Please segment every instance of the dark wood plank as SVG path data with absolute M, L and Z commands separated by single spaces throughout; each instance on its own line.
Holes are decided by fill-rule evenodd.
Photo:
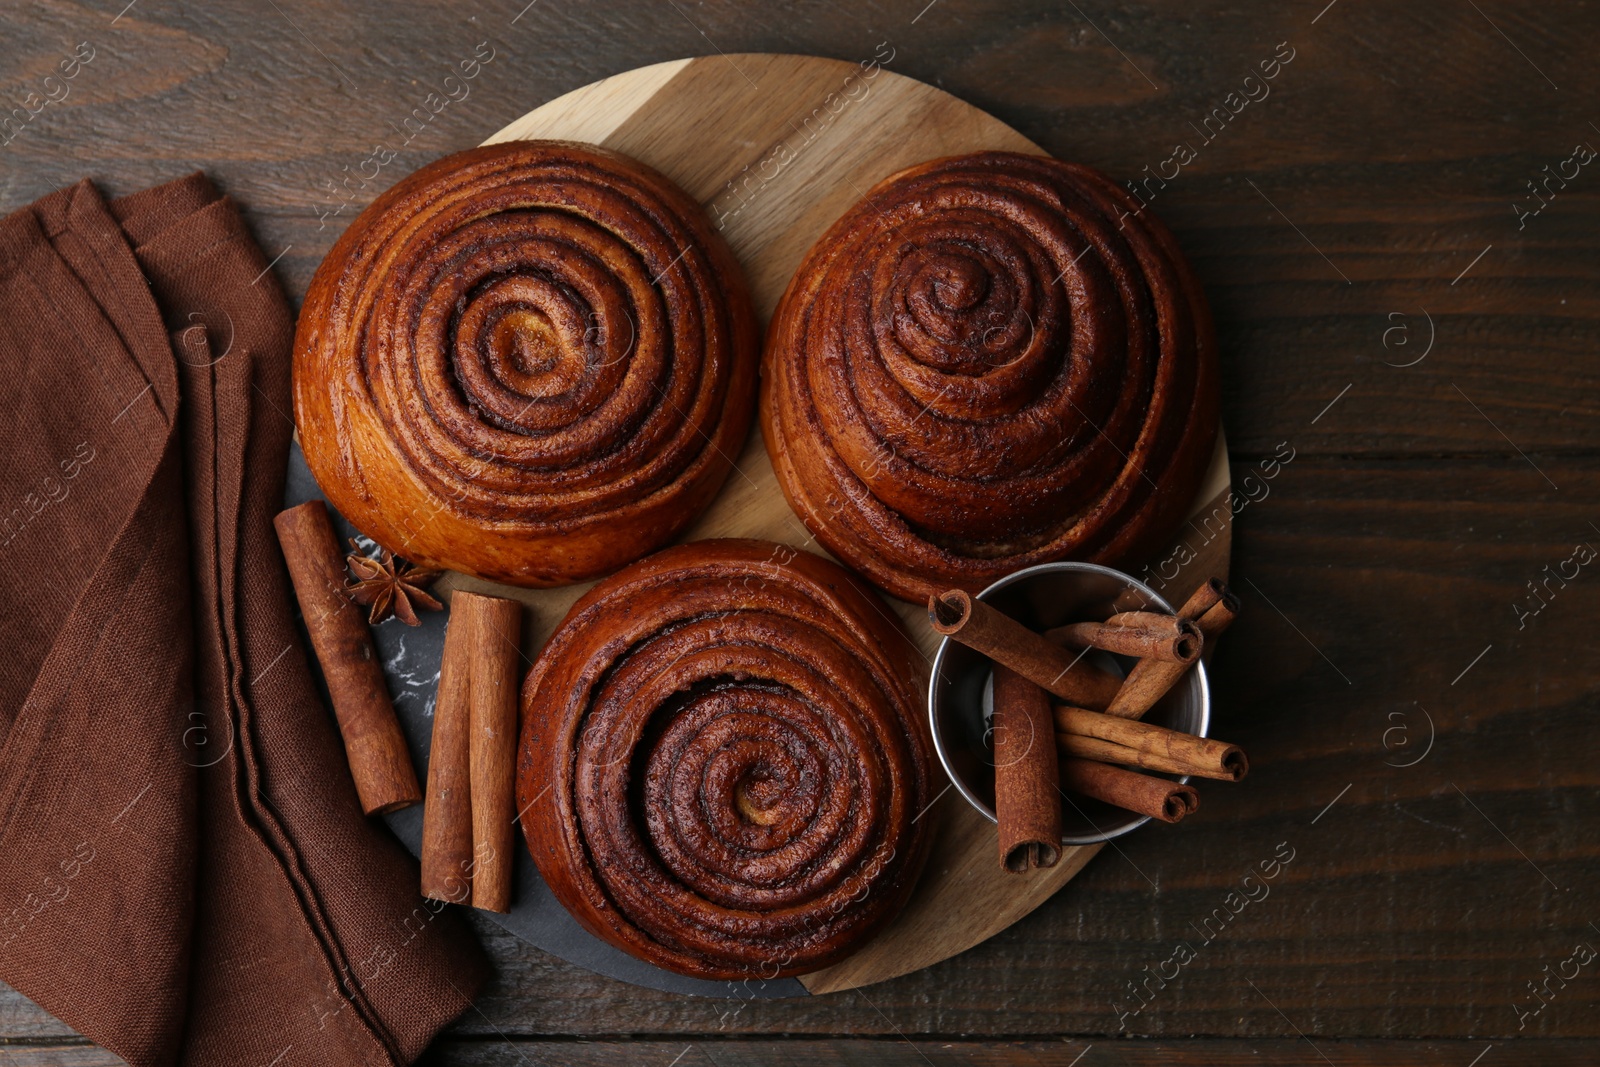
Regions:
M 47 1041 L 73 1037 L 75 1031 L 41 1009 L 30 1000 L 7 985 L 0 983 L 0 1034 L 4 1040 Z
M 1600 87 L 1600 73 L 1581 49 L 1600 21 L 1593 11 L 1491 4 L 1337 5 L 1312 24 L 1320 5 L 1101 5 L 1085 20 L 1068 5 L 991 6 L 978 0 L 941 0 L 913 23 L 919 4 L 802 2 L 777 13 L 724 2 L 681 6 L 491 0 L 447 11 L 413 0 L 361 13 L 324 0 L 299 0 L 275 10 L 203 8 L 144 0 L 120 18 L 59 1 L 0 13 L 14 64 L 3 83 L 19 99 L 79 40 L 97 47 L 63 103 L 46 107 L 0 153 L 0 208 L 8 209 L 87 174 L 123 192 L 202 166 L 241 200 L 295 300 L 347 220 L 395 179 L 438 155 L 468 146 L 541 102 L 607 74 L 680 55 L 769 50 L 864 58 L 889 41 L 890 69 L 933 82 L 995 113 L 1056 154 L 1092 163 L 1126 179 L 1146 179 L 1184 142 L 1198 153 L 1165 187 L 1150 183 L 1151 207 L 1174 226 L 1205 280 L 1223 330 L 1229 431 L 1242 454 L 1261 454 L 1292 433 L 1306 452 L 1507 453 L 1504 434 L 1530 454 L 1600 448 L 1600 345 L 1600 176 L 1585 170 L 1521 228 L 1511 206 L 1583 139 L 1600 146 L 1585 105 Z M 1207 142 L 1196 129 L 1259 65 L 1292 52 L 1293 59 Z M 468 93 L 407 133 L 396 128 L 486 41 Z M 399 150 L 387 166 L 362 168 L 379 140 Z M 1431 332 L 1437 340 L 1428 359 L 1406 372 L 1382 364 L 1415 359 Z M 1348 384 L 1339 417 L 1309 421 Z M 1451 281 L 1491 244 L 1464 279 Z
M 1248 1041 L 1230 1040 L 1099 1042 L 1076 1040 L 1047 1042 L 911 1041 L 899 1038 L 863 1040 L 790 1040 L 610 1041 L 447 1038 L 437 1043 L 419 1063 L 423 1067 L 469 1067 L 510 1062 L 596 1067 L 618 1063 L 676 1065 L 686 1067 L 752 1067 L 781 1064 L 791 1067 L 1013 1067 L 1149 1067 L 1194 1064 L 1210 1067 L 1288 1067 L 1313 1062 L 1356 1067 L 1411 1067 L 1417 1063 L 1467 1064 L 1479 1055 L 1500 1067 L 1563 1067 L 1592 1064 L 1600 1052 L 1596 1042 L 1547 1040 L 1522 1042 L 1283 1040 Z M 90 1044 L 0 1044 L 6 1062 L 21 1067 L 116 1067 L 125 1061 Z
M 0 1045 L 0 1056 L 10 1067 L 120 1067 L 126 1062 L 99 1047 L 83 1043 L 25 1043 L 7 1042 Z
M 675 1065 L 679 1067 L 895 1067 L 1093 1067 L 1163 1067 L 1192 1064 L 1208 1067 L 1299 1067 L 1311 1063 L 1355 1067 L 1410 1067 L 1422 1063 L 1466 1066 L 1481 1054 L 1484 1067 L 1562 1067 L 1593 1064 L 1600 1048 L 1595 1042 L 1367 1041 L 1098 1041 L 1036 1042 L 913 1041 L 893 1038 L 867 1041 L 831 1040 L 716 1040 L 696 1042 L 466 1041 L 447 1039 L 439 1043 L 422 1063 L 450 1067 L 505 1063 L 515 1056 L 532 1063 L 560 1063 L 580 1067 L 621 1063 Z
M 0 10 L 0 91 L 18 102 L 81 40 L 97 49 L 63 101 L 45 108 L 0 149 L 0 211 L 87 175 L 122 193 L 202 166 L 240 200 L 294 300 L 347 220 L 392 180 L 440 154 L 469 145 L 543 101 L 608 73 L 687 54 L 768 50 L 862 58 L 890 40 L 891 69 L 933 82 L 995 113 L 1053 152 L 1131 178 L 1156 165 L 1283 40 L 1296 49 L 1264 100 L 1246 106 L 1151 202 L 1189 251 L 1218 312 L 1236 486 L 1262 485 L 1237 518 L 1235 571 L 1249 607 L 1218 660 L 1218 732 L 1250 749 L 1255 771 L 1243 786 L 1207 788 L 1196 819 L 1130 837 L 1025 923 L 952 962 L 863 992 L 791 1002 L 720 1003 L 651 993 L 582 973 L 477 922 L 502 974 L 438 1053 L 440 1063 L 510 1058 L 502 1033 L 532 1062 L 671 1061 L 690 1044 L 712 1062 L 1027 1062 L 1082 1052 L 1082 1043 L 944 1047 L 943 1035 L 1228 1035 L 1241 1042 L 1097 1042 L 1083 1067 L 1102 1062 L 1317 1062 L 1300 1031 L 1334 1062 L 1469 1063 L 1493 1040 L 1483 1064 L 1594 1062 L 1593 1045 L 1507 1040 L 1527 1036 L 1600 1037 L 1600 960 L 1552 980 L 1579 942 L 1600 947 L 1593 742 L 1597 694 L 1586 612 L 1594 566 L 1585 566 L 1534 615 L 1528 587 L 1600 534 L 1600 388 L 1600 172 L 1589 166 L 1521 229 L 1511 205 L 1581 140 L 1600 146 L 1589 109 L 1600 78 L 1588 54 L 1600 12 L 1514 4 L 999 4 L 985 0 L 738 5 L 490 0 L 442 9 L 413 0 L 357 12 L 322 0 L 216 7 L 143 0 L 129 10 L 52 1 Z M 365 159 L 480 41 L 494 48 L 464 100 L 446 106 L 338 212 L 337 183 Z M 101 1063 L 26 999 L 0 990 L 0 1034 L 47 1042 L 7 1053 Z M 1284 841 L 1295 860 L 1210 940 L 1195 930 Z M 1133 990 L 1183 942 L 1197 954 L 1141 1011 Z M 522 1042 L 524 1035 L 687 1035 L 644 1045 Z M 1327 1036 L 1484 1036 L 1462 1044 L 1333 1042 Z M 1268 484 L 1257 466 L 1282 441 L 1297 457 Z M 726 1034 L 816 1036 L 807 1042 L 700 1043 Z M 834 1035 L 917 1037 L 851 1046 Z

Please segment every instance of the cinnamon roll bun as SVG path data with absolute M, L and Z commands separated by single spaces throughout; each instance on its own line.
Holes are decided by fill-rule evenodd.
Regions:
M 711 540 L 667 549 L 604 580 L 576 603 L 541 653 L 524 684 L 517 800 L 529 849 L 551 891 L 589 931 L 637 957 L 682 974 L 708 978 L 780 977 L 819 969 L 851 953 L 901 908 L 913 887 L 929 845 L 932 760 L 916 693 L 917 654 L 885 605 L 835 564 L 786 546 L 754 540 Z
M 1043 157 L 989 152 L 936 160 L 900 172 L 876 186 L 814 246 L 793 278 L 770 326 L 763 363 L 762 422 L 767 446 L 789 504 L 829 550 L 889 593 L 915 602 L 954 586 L 974 592 L 1018 568 L 1062 558 L 1127 565 L 1160 548 L 1184 520 L 1210 460 L 1218 425 L 1219 385 L 1213 326 L 1201 288 L 1167 229 L 1134 198 L 1096 170 Z
M 365 534 L 408 560 L 532 587 L 563 584 L 607 573 L 670 541 L 712 500 L 739 452 L 753 413 L 757 327 L 741 270 L 696 203 L 662 176 L 623 155 L 591 146 L 552 142 L 515 142 L 461 152 L 424 167 L 382 194 L 342 235 L 317 271 L 299 320 L 294 367 L 295 417 L 307 463 L 329 500 Z

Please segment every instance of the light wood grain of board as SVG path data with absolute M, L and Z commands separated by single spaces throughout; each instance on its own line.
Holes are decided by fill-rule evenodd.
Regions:
M 1043 154 L 1042 150 L 999 120 L 936 88 L 879 67 L 806 56 L 743 54 L 664 63 L 617 75 L 562 96 L 508 125 L 484 142 L 558 137 L 600 144 L 644 161 L 679 184 L 704 205 L 746 270 L 758 312 L 767 318 L 811 244 L 873 185 L 909 165 L 946 155 L 993 149 Z M 912 899 L 900 916 L 851 959 L 801 979 L 815 993 L 835 992 L 879 982 L 941 961 L 989 938 L 1032 911 L 1076 875 L 1103 845 L 1069 847 L 1056 867 L 1017 877 L 998 867 L 995 826 L 951 790 L 942 794 L 925 817 L 939 820 L 932 857 Z M 828 555 L 788 507 L 776 482 L 759 430 L 754 430 L 721 494 L 682 539 L 754 536 Z M 533 611 L 525 650 L 531 658 L 589 584 L 530 591 L 450 574 L 441 585 L 518 598 Z M 1212 574 L 1226 576 L 1231 525 L 1224 525 L 1166 585 L 1163 594 L 1176 602 Z M 1194 513 L 1213 511 L 1230 493 L 1226 446 L 1220 438 Z M 939 641 L 920 605 L 889 601 L 929 662 Z

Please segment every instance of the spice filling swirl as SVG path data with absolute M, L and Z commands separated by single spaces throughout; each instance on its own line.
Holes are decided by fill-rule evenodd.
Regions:
M 1110 180 L 1086 167 L 1012 153 L 983 153 L 922 164 L 882 182 L 833 227 L 808 254 L 779 306 L 766 348 L 762 412 L 768 447 L 789 501 L 826 546 L 888 591 L 915 601 L 955 585 L 974 591 L 1019 567 L 1066 557 L 1121 563 L 1170 535 L 1197 490 L 1216 432 L 1218 387 L 1210 319 L 1201 290 L 1167 230 Z
M 931 763 L 911 687 L 913 650 L 884 608 L 832 563 L 763 541 L 711 541 L 668 550 L 613 577 L 580 601 L 544 650 L 524 687 L 524 742 L 519 781 L 524 826 L 533 855 L 552 890 L 593 932 L 660 966 L 705 977 L 774 976 L 809 972 L 844 956 L 901 907 L 925 853 Z
M 422 169 L 389 191 L 353 224 L 317 273 L 297 344 L 297 413 L 308 461 L 328 496 L 364 531 L 405 556 L 527 584 L 548 584 L 601 574 L 666 541 L 709 501 L 739 450 L 750 419 L 756 327 L 738 268 L 695 204 L 663 178 L 614 152 L 559 142 L 519 142 L 459 154 Z M 480 566 L 462 531 L 490 537 L 500 558 Z M 634 525 L 609 547 L 601 530 Z

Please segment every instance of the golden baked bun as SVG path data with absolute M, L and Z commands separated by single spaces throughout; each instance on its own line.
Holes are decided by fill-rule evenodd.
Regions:
M 886 606 L 838 565 L 787 546 L 755 540 L 710 540 L 669 548 L 601 582 L 576 603 L 538 657 L 523 686 L 517 805 L 531 854 L 551 891 L 588 930 L 624 951 L 665 969 L 702 978 L 773 978 L 812 971 L 846 957 L 898 913 L 913 888 L 931 839 L 932 758 L 916 684 L 918 655 Z
M 562 585 L 610 572 L 674 538 L 712 500 L 740 451 L 752 418 L 758 331 L 741 270 L 696 203 L 664 177 L 620 154 L 583 144 L 534 140 L 466 150 L 424 167 L 383 194 L 352 223 L 317 270 L 299 319 L 294 364 L 295 415 L 302 449 L 313 475 L 334 507 L 379 544 L 414 562 L 527 586 Z
M 917 601 L 953 586 L 973 592 L 1022 567 L 1062 559 L 1129 565 L 1160 549 L 1187 516 L 1212 453 L 1218 425 L 1219 385 L 1213 326 L 1201 288 L 1166 228 L 1110 179 L 1089 168 L 1038 156 L 992 152 L 936 160 L 904 170 L 876 186 L 813 246 L 791 281 L 770 327 L 763 361 L 762 420 L 765 440 L 784 493 L 803 522 L 833 554 L 897 597 Z

